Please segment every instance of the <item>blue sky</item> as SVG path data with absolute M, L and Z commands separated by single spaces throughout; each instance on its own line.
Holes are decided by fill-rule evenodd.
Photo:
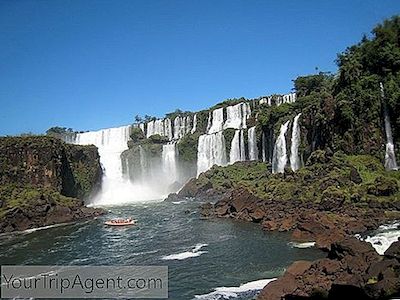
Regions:
M 132 123 L 135 114 L 161 116 L 177 108 L 194 111 L 206 108 L 224 99 L 243 96 L 248 98 L 275 93 L 286 93 L 292 89 L 292 80 L 298 76 L 315 72 L 316 67 L 324 71 L 335 71 L 335 55 L 359 40 L 383 19 L 400 12 L 400 1 L 392 0 L 335 0 L 283 0 L 269 1 L 245 0 L 241 1 L 191 0 L 176 1 L 170 0 L 108 0 L 37 0 L 0 0 L 0 135 L 9 135 L 27 132 L 41 133 L 51 126 L 59 125 L 81 130 L 98 129 Z

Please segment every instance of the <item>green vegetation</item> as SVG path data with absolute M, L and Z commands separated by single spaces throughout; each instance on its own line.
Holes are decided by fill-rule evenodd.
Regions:
M 62 127 L 56 126 L 57 127 L 53 127 L 49 128 L 46 132 L 46 135 L 64 140 L 67 139 L 74 139 L 76 134 L 76 132 L 71 128 Z
M 227 154 L 231 153 L 230 152 L 231 147 L 231 143 L 233 139 L 235 133 L 235 129 L 230 128 L 223 130 L 223 134 L 225 139 L 225 143 Z
M 68 197 L 62 195 L 57 191 L 51 188 L 47 188 L 27 185 L 23 187 L 11 184 L 5 185 L 0 185 L 0 219 L 5 216 L 7 212 L 17 208 L 22 209 L 26 211 L 33 210 L 40 204 L 42 204 L 48 201 L 53 205 L 60 205 L 66 207 L 76 207 L 78 203 L 76 199 Z
M 177 116 L 183 116 L 192 115 L 192 112 L 188 111 L 183 111 L 179 109 L 177 109 L 173 112 L 167 113 L 165 115 L 166 118 L 170 118 L 172 122 Z
M 66 151 L 69 165 L 71 169 L 75 184 L 75 188 L 77 192 L 76 196 L 81 199 L 86 199 L 96 192 L 100 187 L 101 178 L 102 174 L 102 170 L 100 166 L 100 158 L 96 147 L 92 145 L 77 145 L 65 144 Z
M 131 130 L 130 136 L 131 140 L 135 143 L 139 142 L 146 138 L 142 130 L 138 127 L 132 127 Z
M 350 47 L 338 56 L 337 62 L 339 69 L 337 75 L 322 72 L 306 76 L 301 76 L 295 79 L 294 84 L 297 97 L 296 103 L 270 107 L 264 105 L 259 108 L 259 128 L 276 136 L 282 123 L 292 119 L 297 113 L 302 112 L 302 143 L 300 149 L 304 157 L 308 157 L 315 150 L 329 148 L 334 151 L 343 151 L 348 154 L 366 154 L 375 156 L 382 161 L 384 150 L 382 146 L 386 140 L 383 125 L 383 103 L 387 103 L 387 107 L 392 123 L 393 136 L 397 144 L 395 148 L 400 156 L 400 47 L 399 43 L 400 33 L 400 17 L 396 16 L 377 26 L 372 32 L 371 38 L 364 37 L 360 43 Z M 380 81 L 384 85 L 385 99 L 381 98 Z
M 197 149 L 199 136 L 198 132 L 194 134 L 189 134 L 180 139 L 177 145 L 179 155 L 179 159 L 181 162 L 194 163 L 194 165 L 197 161 Z
M 371 201 L 383 202 L 400 200 L 400 180 L 384 170 L 378 159 L 371 156 L 348 156 L 339 152 L 332 155 L 320 150 L 313 153 L 305 166 L 295 173 L 287 170 L 285 174 L 271 174 L 269 165 L 259 162 L 240 162 L 224 167 L 215 166 L 210 170 L 200 175 L 195 184 L 199 188 L 203 186 L 212 186 L 213 189 L 223 191 L 223 190 L 240 186 L 245 187 L 260 198 L 268 200 L 289 201 L 295 199 L 320 203 L 326 203 L 345 202 L 362 205 Z M 361 180 L 357 181 L 360 175 Z

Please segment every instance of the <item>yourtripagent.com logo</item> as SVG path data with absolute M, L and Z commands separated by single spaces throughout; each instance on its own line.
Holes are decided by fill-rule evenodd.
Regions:
M 168 266 L 1 266 L 1 297 L 4 298 L 168 298 Z

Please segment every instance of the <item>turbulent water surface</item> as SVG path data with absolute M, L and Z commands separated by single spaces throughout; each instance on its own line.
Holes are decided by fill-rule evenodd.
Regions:
M 187 200 L 175 202 L 145 202 L 124 206 L 106 207 L 111 212 L 106 216 L 92 221 L 34 231 L 32 230 L 19 234 L 1 236 L 0 264 L 61 265 L 167 265 L 169 269 L 169 299 L 225 299 L 230 296 L 239 299 L 253 299 L 256 290 L 261 288 L 273 278 L 282 274 L 285 268 L 295 260 L 304 259 L 312 260 L 323 256 L 321 252 L 313 248 L 301 249 L 290 244 L 288 235 L 281 233 L 265 233 L 255 224 L 224 219 L 201 220 L 197 212 L 199 202 Z M 129 216 L 138 219 L 138 227 L 117 228 L 107 227 L 102 223 L 108 218 Z

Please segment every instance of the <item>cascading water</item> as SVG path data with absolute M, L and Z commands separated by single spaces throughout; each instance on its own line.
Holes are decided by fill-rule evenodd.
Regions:
M 128 196 L 127 189 L 130 186 L 129 181 L 124 178 L 122 172 L 122 165 L 120 156 L 123 151 L 127 149 L 127 141 L 129 140 L 130 130 L 131 126 L 124 126 L 116 128 L 111 128 L 92 132 L 78 133 L 76 137 L 75 144 L 86 145 L 92 144 L 98 147 L 98 151 L 100 155 L 100 160 L 104 169 L 104 173 L 102 183 L 102 191 L 94 200 L 94 204 L 113 204 Z
M 247 120 L 251 114 L 250 104 L 248 103 L 242 102 L 235 105 L 226 107 L 227 117 L 226 121 L 224 123 L 224 108 L 219 108 L 209 113 L 207 127 L 207 134 L 200 136 L 198 144 L 198 150 L 197 173 L 198 175 L 212 167 L 214 164 L 221 165 L 225 165 L 227 162 L 226 155 L 225 140 L 222 133 L 224 129 L 231 128 L 238 129 L 235 133 L 235 135 L 231 145 L 230 158 L 229 160 L 231 164 L 232 162 L 246 160 L 245 146 L 243 129 L 247 127 Z
M 246 160 L 245 154 L 245 150 L 244 137 L 243 130 L 236 130 L 233 138 L 231 144 L 230 155 L 230 159 L 229 161 L 231 164 L 237 161 L 242 161 Z
M 153 136 L 155 131 L 154 128 L 154 121 L 151 121 L 147 123 L 147 130 L 146 137 L 149 138 L 152 134 Z
M 383 101 L 384 121 L 386 137 L 386 141 L 385 162 L 385 166 L 386 170 L 398 170 L 398 167 L 395 154 L 394 143 L 393 139 L 392 132 L 389 115 L 385 99 L 383 83 L 381 81 L 380 85 L 382 101 Z
M 145 151 L 141 145 L 139 145 L 139 158 L 140 160 L 141 174 L 143 180 L 147 175 L 148 167 L 147 161 L 147 157 Z
M 193 125 L 191 130 L 191 134 L 194 134 L 196 132 L 197 128 L 197 114 L 195 114 L 193 118 Z
M 177 116 L 174 120 L 174 139 L 177 140 L 183 137 L 187 134 L 191 132 L 191 120 L 190 116 L 185 116 L 187 117 L 181 116 Z
M 226 164 L 226 154 L 225 139 L 223 135 L 222 131 L 212 134 L 204 134 L 199 137 L 198 145 L 197 168 L 197 175 L 211 168 L 214 164 L 222 166 Z
M 272 96 L 264 97 L 259 100 L 259 104 L 262 105 L 262 104 L 266 104 L 269 106 L 270 106 L 274 103 L 277 107 L 278 106 L 285 103 L 294 103 L 296 100 L 296 93 L 291 93 L 284 95 L 275 97 L 273 98 Z
M 267 159 L 266 154 L 266 141 L 265 134 L 266 133 L 262 132 L 262 161 L 265 162 L 266 162 Z
M 210 124 L 210 126 L 207 133 L 210 134 L 216 133 L 222 131 L 223 129 L 223 108 L 221 108 L 214 110 L 212 113 L 212 119 L 210 123 L 210 116 L 209 119 L 208 124 Z
M 258 160 L 258 150 L 256 136 L 255 130 L 256 128 L 255 126 L 248 129 L 248 146 L 249 160 Z
M 168 118 L 167 117 L 164 121 L 164 132 L 165 136 L 169 139 L 167 140 L 171 140 L 173 139 L 172 124 L 171 120 Z
M 168 182 L 170 184 L 175 182 L 178 181 L 177 163 L 176 161 L 177 157 L 176 148 L 176 144 L 175 142 L 164 145 L 163 144 L 162 155 L 162 165 L 163 171 Z
M 291 168 L 294 172 L 300 168 L 300 159 L 298 150 L 300 143 L 300 133 L 299 122 L 299 118 L 302 114 L 300 113 L 294 117 L 292 132 L 291 143 L 291 147 L 290 162 Z
M 232 106 L 228 106 L 226 109 L 227 114 L 227 118 L 224 125 L 224 129 L 230 128 L 239 129 L 246 128 L 246 122 L 251 113 L 251 111 L 249 103 L 245 103 L 243 102 Z
M 185 135 L 190 133 L 192 128 L 192 121 L 190 116 L 186 116 L 186 124 L 185 131 Z
M 290 121 L 287 121 L 287 122 L 281 125 L 280 132 L 275 144 L 273 155 L 272 172 L 275 173 L 283 173 L 287 162 L 286 137 L 285 139 L 285 137 Z

